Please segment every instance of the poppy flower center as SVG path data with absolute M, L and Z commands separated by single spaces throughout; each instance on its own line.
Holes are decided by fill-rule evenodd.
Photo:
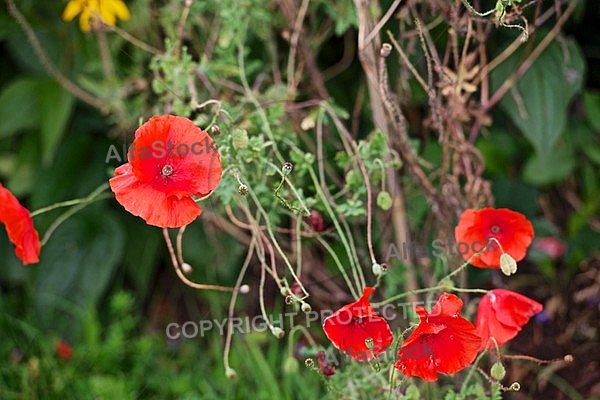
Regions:
M 170 165 L 164 165 L 161 170 L 161 174 L 163 177 L 167 177 L 173 174 L 173 167 Z
M 491 232 L 495 234 L 498 234 L 500 231 L 500 227 L 497 225 L 493 225 L 491 228 Z

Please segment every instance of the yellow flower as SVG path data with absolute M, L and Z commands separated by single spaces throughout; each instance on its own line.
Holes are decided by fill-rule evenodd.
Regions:
M 114 26 L 116 22 L 117 17 L 122 20 L 127 20 L 130 16 L 129 10 L 122 0 L 70 0 L 62 14 L 62 19 L 67 22 L 71 21 L 78 15 L 80 15 L 79 24 L 82 31 L 87 33 L 91 29 L 97 27 L 101 22 L 107 25 Z

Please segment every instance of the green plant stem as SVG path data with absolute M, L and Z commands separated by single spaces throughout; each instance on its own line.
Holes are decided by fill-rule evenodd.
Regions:
M 225 343 L 223 357 L 224 366 L 226 371 L 230 368 L 229 359 L 233 333 L 233 318 L 235 305 L 241 284 L 252 258 L 254 251 L 254 245 L 257 240 L 255 232 L 252 236 L 251 242 L 245 259 L 235 284 L 233 293 L 230 302 L 228 310 L 228 323 Z
M 358 276 L 357 269 L 360 268 L 358 261 L 353 258 L 353 253 L 343 230 L 338 220 L 337 216 L 333 211 L 320 185 L 316 175 L 312 167 L 308 167 L 308 171 L 318 195 L 321 199 L 333 223 L 345 249 L 350 263 L 355 283 L 358 289 L 358 293 L 362 293 L 361 282 Z

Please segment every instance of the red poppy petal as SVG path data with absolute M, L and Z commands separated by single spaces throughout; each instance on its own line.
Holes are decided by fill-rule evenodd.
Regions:
M 476 323 L 477 331 L 483 341 L 482 348 L 488 345 L 489 338 L 494 337 L 499 346 L 514 338 L 531 317 L 543 309 L 541 304 L 527 297 L 511 291 L 502 289 L 495 289 L 482 297 L 478 309 Z
M 10 191 L 0 184 L 0 222 L 4 224 L 9 238 L 15 246 L 15 253 L 17 257 L 21 259 L 24 265 L 38 263 L 41 246 L 38 233 L 34 228 L 33 221 L 28 210 L 20 204 L 18 200 Z
M 533 227 L 523 214 L 505 208 L 501 209 L 485 208 L 480 210 L 469 209 L 464 211 L 455 229 L 455 240 L 460 244 L 464 242 L 462 255 L 465 260 L 472 258 L 469 262 L 474 266 L 485 268 L 499 268 L 501 251 L 495 242 L 489 242 L 490 238 L 496 238 L 505 252 L 509 254 L 517 261 L 523 260 L 534 235 Z M 475 252 L 473 248 L 474 243 L 485 245 L 487 250 L 474 257 Z
M 174 228 L 183 226 L 190 223 L 199 216 L 202 210 L 190 197 L 183 197 L 179 198 L 157 190 L 151 185 L 142 182 L 134 175 L 130 164 L 125 164 L 115 169 L 115 176 L 109 180 L 110 186 L 118 202 L 129 212 L 144 219 L 147 224 L 165 228 Z
M 171 115 L 164 115 L 152 117 L 136 131 L 136 138 L 129 149 L 128 156 L 129 163 L 133 166 L 133 172 L 140 181 L 153 185 L 156 190 L 178 195 L 197 195 L 201 197 L 210 193 L 220 181 L 222 170 L 220 158 L 213 141 L 207 133 L 196 126 L 189 119 Z M 166 165 L 172 168 L 172 173 L 168 176 L 163 176 L 162 169 Z
M 393 340 L 393 336 L 386 320 L 375 313 L 370 304 L 367 298 L 374 292 L 374 288 L 368 287 L 364 289 L 363 294 L 360 299 L 353 303 L 344 306 L 323 321 L 323 328 L 327 336 L 334 346 L 346 353 L 351 357 L 360 361 L 369 361 L 374 358 L 377 358 L 379 354 L 389 347 Z M 371 339 L 373 343 L 371 348 L 367 347 L 366 340 Z
M 474 359 L 479 349 L 481 340 L 477 334 L 473 325 L 459 314 L 463 303 L 458 297 L 452 294 L 443 293 L 429 315 L 422 310 L 418 310 L 421 321 L 419 325 L 408 338 L 404 341 L 398 354 L 399 359 L 394 366 L 404 373 L 407 377 L 418 376 L 427 381 L 434 381 L 438 379 L 437 373 L 451 374 L 459 371 L 469 365 Z

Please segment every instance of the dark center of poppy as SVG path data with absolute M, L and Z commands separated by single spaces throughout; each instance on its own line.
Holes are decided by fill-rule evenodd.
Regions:
M 493 225 L 491 228 L 491 232 L 495 234 L 499 233 L 500 231 L 500 227 L 497 225 Z
M 161 170 L 161 174 L 163 177 L 167 177 L 173 174 L 173 167 L 170 165 L 164 165 Z

